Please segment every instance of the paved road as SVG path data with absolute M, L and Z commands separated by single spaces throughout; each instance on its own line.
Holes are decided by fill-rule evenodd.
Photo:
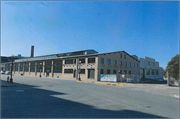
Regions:
M 14 83 L 12 84 L 5 82 L 7 75 L 1 75 L 1 114 L 2 118 L 54 118 L 168 118 L 179 119 L 179 98 L 174 96 L 179 94 L 179 88 L 175 87 L 169 87 L 165 85 L 138 84 L 124 84 L 124 86 L 113 86 L 96 84 L 88 83 L 80 83 L 73 80 L 59 80 L 47 78 L 30 77 L 20 76 L 14 76 Z

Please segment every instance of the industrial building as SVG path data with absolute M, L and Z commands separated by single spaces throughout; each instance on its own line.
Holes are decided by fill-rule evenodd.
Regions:
M 92 49 L 88 50 L 86 50 L 71 52 L 55 54 L 40 56 L 33 57 L 32 53 L 31 57 L 20 59 L 16 59 L 13 63 L 13 68 L 11 62 L 5 63 L 4 63 L 6 72 L 7 71 L 11 71 L 11 67 L 13 71 L 12 73 L 15 75 L 24 75 L 31 76 L 44 77 L 48 77 L 66 79 L 72 79 L 77 80 L 80 76 L 81 80 L 100 81 L 100 75 L 103 74 L 122 74 L 135 75 L 139 76 L 140 72 L 140 62 L 132 56 L 127 53 L 128 52 L 123 51 L 104 53 L 99 53 L 96 51 Z

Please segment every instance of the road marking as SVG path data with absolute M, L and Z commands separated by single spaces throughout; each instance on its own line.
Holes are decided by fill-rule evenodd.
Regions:
M 180 98 L 179 95 L 168 95 L 175 98 Z

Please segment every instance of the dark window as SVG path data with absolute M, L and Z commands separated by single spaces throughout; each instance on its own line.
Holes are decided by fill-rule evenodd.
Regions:
M 95 58 L 88 58 L 88 63 L 95 63 Z
M 80 74 L 85 74 L 85 69 L 81 69 Z
M 73 73 L 73 69 L 64 69 L 64 73 Z
M 116 74 L 116 70 L 113 70 L 113 74 Z
M 151 74 L 154 75 L 154 70 L 153 68 Z
M 127 66 L 127 62 L 124 62 L 124 66 Z
M 29 62 L 26 62 L 25 64 L 24 71 L 27 72 L 29 71 Z
M 128 64 L 129 68 L 131 66 L 131 62 L 129 62 Z
M 156 70 L 156 75 L 158 75 L 158 70 Z
M 30 72 L 35 72 L 35 62 L 31 62 L 30 65 Z
M 100 69 L 100 74 L 104 74 L 104 70 L 102 69 Z
M 135 63 L 133 63 L 133 67 L 135 67 Z
M 111 65 L 109 64 L 111 64 L 111 60 L 109 59 L 107 59 L 107 64 Z
M 127 74 L 127 72 L 128 71 L 124 70 L 124 74 Z
M 100 61 L 103 65 L 104 63 L 104 58 L 101 58 Z
M 150 69 L 147 69 L 146 75 L 150 75 Z
M 131 71 L 129 71 L 129 74 L 131 74 Z
M 51 72 L 52 61 L 45 61 L 45 71 L 43 72 Z M 41 72 L 42 72 L 42 71 L 41 70 Z
M 113 64 L 116 65 L 117 65 L 117 60 L 113 60 Z
M 122 61 L 119 61 L 119 65 L 122 66 Z
M 74 59 L 74 64 L 76 64 L 76 59 Z
M 122 54 L 120 54 L 120 58 L 122 58 Z
M 137 66 L 138 68 L 138 64 L 137 62 Z
M 110 69 L 107 69 L 107 74 L 110 74 Z
M 85 63 L 85 58 L 81 59 L 78 60 L 82 62 L 80 63 Z
M 23 71 L 23 63 L 20 63 L 20 71 Z
M 122 70 L 119 70 L 118 73 L 121 74 L 122 74 Z
M 124 55 L 124 59 L 126 59 L 126 55 Z
M 15 71 L 18 71 L 18 63 L 13 64 L 15 65 Z
M 68 59 L 70 60 L 65 60 L 65 64 L 73 64 L 73 59 Z
M 62 73 L 62 60 L 55 60 L 53 64 L 53 72 L 56 73 Z
M 37 62 L 37 71 L 35 72 L 42 72 L 43 68 L 43 62 Z

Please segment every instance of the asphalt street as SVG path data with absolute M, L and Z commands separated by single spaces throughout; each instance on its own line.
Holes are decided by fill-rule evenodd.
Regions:
M 106 85 L 91 83 L 78 82 L 75 80 L 69 80 L 46 78 L 33 77 L 21 76 L 13 76 L 14 83 L 7 83 L 6 81 L 7 75 L 1 75 L 1 118 L 168 118 L 179 119 L 179 87 L 170 87 L 166 85 L 153 84 L 123 84 L 123 86 L 118 86 Z

